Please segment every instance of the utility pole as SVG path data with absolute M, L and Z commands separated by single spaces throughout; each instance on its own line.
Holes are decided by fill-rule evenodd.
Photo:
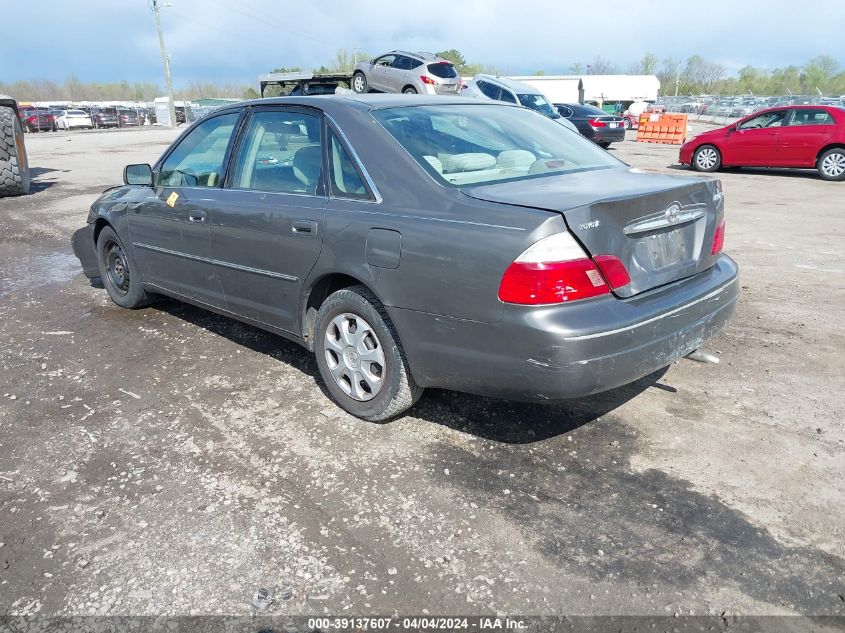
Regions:
M 161 52 L 166 84 L 167 94 L 169 101 L 169 115 L 171 127 L 176 127 L 177 123 L 173 88 L 169 60 L 166 50 L 161 24 L 160 13 L 160 0 L 150 0 L 152 9 L 155 16 L 156 24 Z
M 680 76 L 680 68 L 681 64 L 680 61 L 679 61 L 676 67 L 676 73 L 675 92 L 675 96 L 676 98 L 679 94 Z

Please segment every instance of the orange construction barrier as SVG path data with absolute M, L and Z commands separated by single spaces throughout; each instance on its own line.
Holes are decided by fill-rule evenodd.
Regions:
M 637 142 L 644 142 L 664 144 L 681 145 L 686 139 L 688 118 L 688 114 L 650 113 L 644 113 L 640 117 L 637 133 Z

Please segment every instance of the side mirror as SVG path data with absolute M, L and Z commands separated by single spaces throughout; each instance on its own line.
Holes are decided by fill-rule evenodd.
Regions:
M 124 167 L 123 178 L 125 184 L 129 185 L 152 186 L 153 182 L 151 165 L 147 164 L 132 164 Z

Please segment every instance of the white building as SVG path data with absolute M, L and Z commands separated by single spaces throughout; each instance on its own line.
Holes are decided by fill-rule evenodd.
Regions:
M 579 75 L 557 76 L 533 75 L 535 76 L 512 76 L 508 78 L 523 82 L 539 90 L 554 103 L 578 103 L 603 101 L 613 103 L 620 101 L 627 105 L 632 102 L 643 101 L 654 102 L 657 98 L 661 83 L 655 75 Z

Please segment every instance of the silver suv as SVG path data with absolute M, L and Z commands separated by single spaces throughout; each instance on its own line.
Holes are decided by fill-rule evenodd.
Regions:
M 532 109 L 546 116 L 555 120 L 571 131 L 578 133 L 577 127 L 569 121 L 561 116 L 557 110 L 539 90 L 522 82 L 506 78 L 489 75 L 478 74 L 471 81 L 463 86 L 463 96 L 500 101 L 507 103 L 516 104 Z
M 456 68 L 452 62 L 431 53 L 413 53 L 402 51 L 393 51 L 374 59 L 356 64 L 352 79 L 352 89 L 358 93 L 377 92 L 442 95 L 460 93 L 461 80 Z

